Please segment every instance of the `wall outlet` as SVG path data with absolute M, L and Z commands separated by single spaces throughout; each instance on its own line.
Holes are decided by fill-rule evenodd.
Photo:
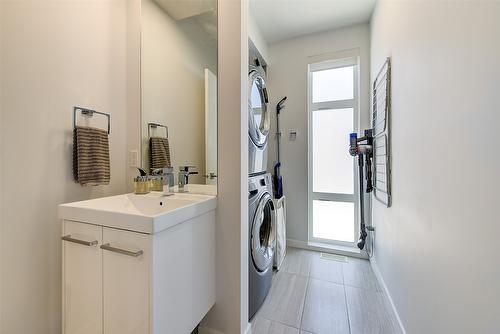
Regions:
M 138 150 L 130 150 L 128 154 L 128 158 L 129 166 L 132 167 L 139 167 L 139 154 Z

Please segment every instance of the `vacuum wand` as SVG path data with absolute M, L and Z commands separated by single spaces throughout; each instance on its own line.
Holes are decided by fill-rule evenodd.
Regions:
M 363 137 L 358 138 L 356 133 L 350 133 L 350 141 L 349 152 L 351 156 L 358 157 L 359 180 L 360 220 L 360 234 L 357 245 L 359 249 L 363 249 L 366 243 L 367 229 L 371 231 L 374 229 L 370 227 L 368 229 L 365 223 L 364 200 L 364 193 L 365 191 L 364 186 L 365 182 L 364 173 L 364 168 L 366 171 L 366 192 L 369 193 L 373 190 L 372 177 L 372 164 L 371 162 L 373 158 L 373 133 L 372 128 L 364 131 L 365 132 Z M 363 165 L 365 161 L 367 165 Z
M 282 177 L 280 172 L 281 164 L 280 150 L 281 136 L 280 126 L 279 121 L 279 117 L 281 110 L 285 108 L 284 104 L 287 98 L 285 95 L 277 104 L 276 107 L 276 125 L 277 133 L 276 131 L 277 141 L 277 161 L 275 165 L 274 165 L 273 186 L 274 197 L 277 199 L 283 197 L 283 182 Z
M 361 250 L 364 248 L 366 240 L 367 234 L 366 229 L 366 225 L 364 219 L 364 202 L 363 169 L 364 168 L 363 163 L 363 154 L 359 154 L 358 157 L 359 179 L 360 179 L 359 186 L 360 211 L 360 235 L 357 244 L 358 248 Z
M 285 96 L 277 103 L 276 108 L 276 112 L 277 132 L 277 164 L 281 165 L 280 156 L 280 151 L 281 135 L 279 123 L 279 117 L 281 110 L 285 108 L 284 103 L 286 101 L 287 97 Z
M 284 107 L 283 105 L 287 98 L 286 96 L 282 98 L 277 104 L 277 114 L 281 113 L 280 112 Z

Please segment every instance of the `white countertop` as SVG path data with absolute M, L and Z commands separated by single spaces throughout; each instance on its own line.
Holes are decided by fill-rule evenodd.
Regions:
M 152 192 L 146 195 L 126 194 L 64 204 L 58 206 L 58 214 L 60 219 L 76 221 L 115 228 L 150 234 L 154 234 L 215 209 L 217 204 L 216 196 L 212 195 L 187 193 L 176 193 L 170 196 L 163 196 L 161 192 Z

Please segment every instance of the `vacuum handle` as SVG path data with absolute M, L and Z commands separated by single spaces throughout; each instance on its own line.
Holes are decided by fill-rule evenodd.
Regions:
M 356 156 L 357 154 L 357 133 L 351 133 L 350 136 L 350 141 L 349 152 L 351 156 Z
M 284 107 L 283 105 L 287 98 L 286 96 L 282 98 L 277 104 L 277 114 L 281 113 L 280 112 Z

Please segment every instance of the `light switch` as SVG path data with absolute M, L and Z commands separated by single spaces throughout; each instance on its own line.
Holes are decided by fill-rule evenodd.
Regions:
M 289 141 L 295 141 L 297 139 L 298 131 L 296 130 L 290 130 L 289 135 Z
M 130 150 L 128 156 L 129 166 L 132 167 L 139 167 L 139 154 L 138 150 Z

